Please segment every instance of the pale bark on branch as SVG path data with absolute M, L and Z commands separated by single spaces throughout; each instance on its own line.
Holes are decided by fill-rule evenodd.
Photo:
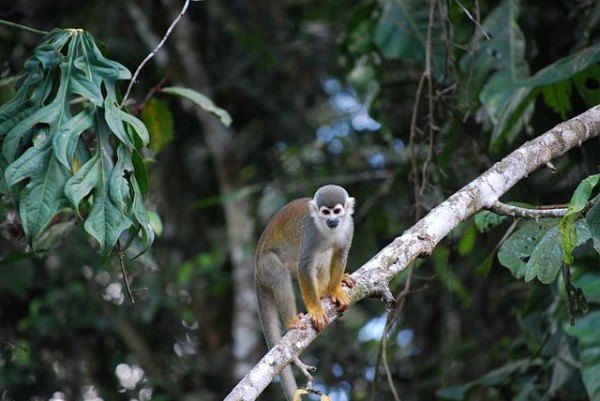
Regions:
M 590 139 L 600 135 L 600 106 L 596 106 L 572 119 L 558 125 L 542 135 L 524 144 L 432 210 L 423 218 L 382 250 L 369 261 L 352 274 L 357 283 L 351 293 L 352 303 L 368 297 L 379 296 L 388 301 L 390 295 L 389 282 L 419 256 L 428 256 L 439 242 L 463 221 L 484 208 L 489 209 L 493 207 L 500 197 L 522 179 L 551 160 Z M 317 335 L 307 319 L 308 330 L 293 329 L 287 332 L 280 342 L 263 357 L 238 384 L 224 400 L 228 401 L 255 400 L 258 396 L 286 365 L 293 361 L 316 337 Z M 338 316 L 334 306 L 328 298 L 322 301 L 331 324 Z

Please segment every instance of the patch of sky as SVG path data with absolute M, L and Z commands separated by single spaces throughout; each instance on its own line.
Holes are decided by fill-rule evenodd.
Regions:
M 368 158 L 368 161 L 371 166 L 375 168 L 383 168 L 385 165 L 386 160 L 384 155 L 381 153 L 373 153 L 375 154 L 371 154 Z
M 393 148 L 396 153 L 402 153 L 405 147 L 405 142 L 397 138 L 393 140 Z
M 358 334 L 359 341 L 364 342 L 372 341 L 374 340 L 379 341 L 384 332 L 387 316 L 386 314 L 383 314 L 370 320 L 362 327 Z
M 333 139 L 335 140 L 330 141 L 327 146 L 328 151 L 333 154 L 339 154 L 342 152 L 343 148 L 344 147 L 342 142 L 338 139 Z
M 316 134 L 317 138 L 324 143 L 328 143 L 334 141 L 338 138 L 345 138 L 353 131 L 376 131 L 381 128 L 381 124 L 369 116 L 367 108 L 358 97 L 355 91 L 350 87 L 344 87 L 339 80 L 332 78 L 328 78 L 323 81 L 323 86 L 324 90 L 329 96 L 329 102 L 332 107 L 340 113 L 330 124 L 326 124 L 318 128 Z M 328 149 L 333 153 L 339 153 L 343 150 L 337 144 Z

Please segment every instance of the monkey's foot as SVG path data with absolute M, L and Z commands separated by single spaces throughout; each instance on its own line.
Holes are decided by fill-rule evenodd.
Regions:
M 289 323 L 287 328 L 290 329 L 294 329 L 305 330 L 309 327 L 308 326 L 305 321 L 302 320 L 304 316 L 304 314 L 302 313 L 298 313 L 296 317 Z
M 311 317 L 312 322 L 315 329 L 318 333 L 324 330 L 326 324 L 328 320 L 323 310 L 319 310 L 321 311 L 312 311 L 308 313 Z
M 354 288 L 356 283 L 356 281 L 348 274 L 346 273 L 342 276 L 341 281 L 342 283 L 346 285 L 346 287 L 350 288 Z

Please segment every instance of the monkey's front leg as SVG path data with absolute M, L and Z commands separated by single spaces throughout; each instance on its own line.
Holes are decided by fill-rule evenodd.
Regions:
M 300 263 L 298 271 L 298 281 L 301 291 L 302 296 L 307 312 L 310 316 L 314 327 L 317 332 L 323 331 L 327 322 L 328 321 L 320 301 L 317 279 L 316 275 L 317 267 L 310 263 Z
M 350 303 L 350 297 L 343 288 L 342 283 L 346 285 L 349 288 L 353 288 L 355 284 L 354 279 L 344 272 L 346 264 L 346 251 L 342 250 L 336 250 L 332 256 L 330 267 L 330 281 L 327 289 L 327 293 L 338 306 L 338 311 L 341 312 L 345 311 L 348 307 Z

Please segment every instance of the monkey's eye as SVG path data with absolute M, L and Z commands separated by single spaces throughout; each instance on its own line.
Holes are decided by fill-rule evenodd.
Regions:
M 333 212 L 336 215 L 340 215 L 338 214 L 342 213 L 343 209 L 340 207 L 338 207 L 334 209 Z
M 329 209 L 325 208 L 322 208 L 321 211 L 322 214 L 325 215 L 329 215 L 331 213 Z

